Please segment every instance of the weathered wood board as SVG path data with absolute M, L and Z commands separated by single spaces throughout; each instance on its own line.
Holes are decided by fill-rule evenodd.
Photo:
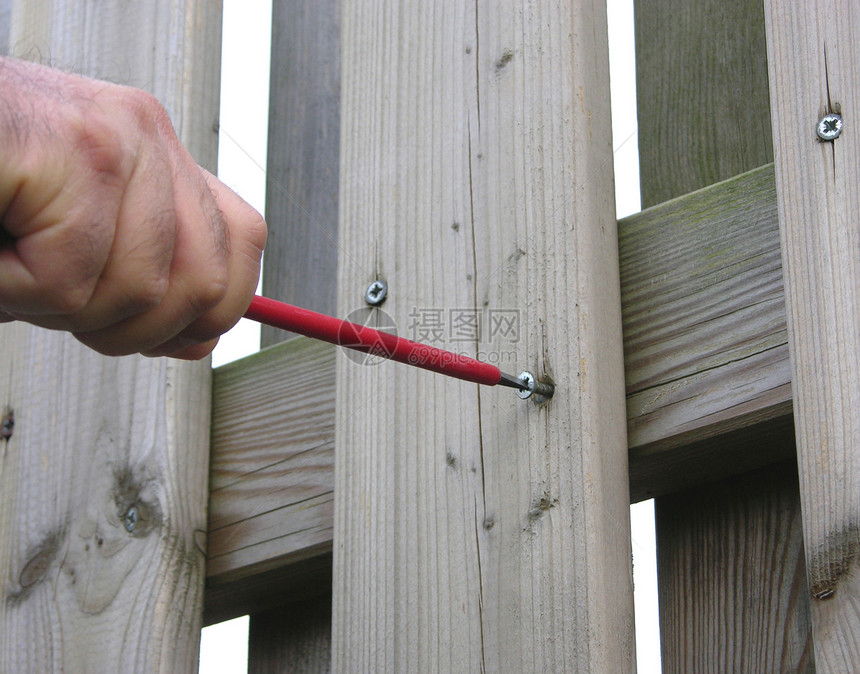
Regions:
M 637 106 L 642 206 L 649 207 L 686 194 L 773 161 L 768 94 L 768 79 L 762 3 L 750 0 L 637 0 L 634 4 L 637 84 Z
M 669 243 L 673 262 L 660 265 L 674 282 L 658 285 L 670 289 L 634 322 L 662 328 L 664 338 L 653 347 L 635 338 L 627 347 L 646 361 L 663 362 L 680 371 L 637 398 L 656 406 L 657 424 L 679 422 L 672 441 L 689 440 L 676 451 L 658 451 L 658 446 L 631 451 L 631 482 L 647 485 L 652 494 L 670 493 L 682 475 L 694 489 L 655 500 L 657 545 L 661 561 L 659 586 L 663 660 L 667 671 L 792 671 L 810 658 L 793 646 L 810 624 L 802 577 L 788 596 L 780 577 L 762 577 L 773 569 L 797 570 L 803 552 L 794 531 L 772 527 L 771 504 L 798 502 L 788 497 L 797 486 L 779 470 L 753 482 L 743 473 L 784 457 L 793 462 L 791 392 L 773 168 L 758 168 L 772 161 L 763 6 L 754 0 L 642 0 L 636 3 L 637 82 L 642 204 L 650 206 L 720 180 L 726 181 L 688 196 L 718 196 L 718 186 L 730 187 L 725 199 L 702 201 L 678 222 L 695 230 L 702 210 L 714 212 L 713 230 L 685 251 Z M 743 543 L 744 555 L 733 560 L 723 553 Z M 652 242 L 663 239 L 661 228 L 651 229 Z M 723 245 L 733 239 L 732 253 L 723 254 Z M 719 551 L 698 560 L 703 549 Z M 737 477 L 707 485 L 729 473 Z M 640 285 L 647 293 L 647 276 Z M 747 524 L 740 532 L 739 517 Z
M 860 107 L 860 56 L 856 37 L 860 31 L 860 5 L 853 1 L 788 3 L 765 1 L 777 189 L 784 270 L 804 536 L 817 672 L 842 672 L 855 670 L 860 659 L 860 413 L 860 229 L 857 222 L 860 211 L 860 138 L 855 113 Z M 822 116 L 835 111 L 844 117 L 844 131 L 835 141 L 821 142 L 815 131 Z
M 343 19 L 339 304 L 342 315 L 356 308 L 366 285 L 377 276 L 389 282 L 389 296 L 382 308 L 406 334 L 462 351 L 491 354 L 509 368 L 528 368 L 556 380 L 558 393 L 547 406 L 522 401 L 509 390 L 488 390 L 385 362 L 371 367 L 342 357 L 338 369 L 335 492 L 333 671 L 630 671 L 634 669 L 627 465 L 616 229 L 613 207 L 605 4 L 598 2 L 490 2 L 345 3 Z M 491 334 L 490 310 L 519 316 L 519 335 Z M 433 321 L 442 316 L 442 335 L 432 334 Z M 386 321 L 380 310 L 367 320 Z M 473 330 L 484 319 L 486 334 Z
M 215 370 L 213 380 L 212 417 L 212 449 L 209 512 L 209 551 L 207 565 L 206 622 L 277 602 L 278 588 L 273 586 L 263 593 L 250 591 L 259 585 L 253 580 L 267 572 L 314 557 L 322 557 L 331 551 L 333 516 L 335 346 L 302 338 L 296 338 Z M 305 582 L 303 574 L 288 579 L 296 583 Z
M 340 0 L 297 0 L 273 3 L 266 206 L 269 235 L 262 283 L 265 295 L 328 314 L 336 313 L 340 112 Z M 320 558 L 322 567 L 307 561 L 311 568 L 290 579 L 329 595 L 318 595 L 315 601 L 326 603 L 325 610 L 307 610 L 307 621 L 317 621 L 315 626 L 293 619 L 294 604 L 285 605 L 281 617 L 275 610 L 250 617 L 249 671 L 307 671 L 330 666 L 331 602 L 331 554 L 332 499 L 330 494 L 313 512 L 324 516 L 328 546 Z M 288 338 L 290 333 L 263 326 L 260 343 L 265 347 Z M 333 491 L 333 465 L 329 466 L 327 485 Z M 309 660 L 312 653 L 321 659 L 314 667 Z M 330 390 L 330 409 L 333 415 L 334 391 Z M 333 458 L 333 451 L 329 446 L 327 457 Z
M 790 460 L 729 479 L 657 499 L 655 506 L 660 542 L 657 552 L 660 581 L 660 619 L 663 645 L 662 662 L 665 672 L 815 672 L 809 619 L 798 485 L 794 460 Z
M 340 0 L 301 0 L 273 3 L 272 49 L 267 170 L 266 210 L 269 232 L 262 286 L 267 296 L 327 314 L 335 314 L 337 281 L 340 84 Z M 262 346 L 281 342 L 288 333 L 264 326 L 262 332 Z
M 92 671 L 131 672 L 196 672 L 202 610 L 209 450 L 210 374 L 208 362 L 192 364 L 135 357 L 108 360 L 84 348 L 69 336 L 12 323 L 0 327 L 0 402 L 15 422 L 11 437 L 0 442 L 0 593 L 0 672 Z M 10 41 L 15 55 L 32 58 L 151 90 L 168 109 L 179 133 L 199 162 L 213 169 L 217 153 L 217 121 L 220 56 L 220 4 L 168 0 L 152 3 L 50 1 L 35 3 L 23 0 L 15 3 Z
M 745 425 L 787 414 L 791 398 L 779 240 L 772 166 L 766 166 L 644 211 L 619 222 L 619 240 L 630 451 L 685 445 Z
M 9 38 L 9 33 L 11 21 L 11 16 L 12 0 L 0 0 L 0 55 L 5 55 L 8 53 Z
M 675 491 L 771 463 L 793 455 L 791 396 L 772 167 L 765 167 L 622 220 L 619 225 L 626 375 L 631 497 L 633 501 Z M 297 339 L 215 371 L 213 397 L 213 494 L 210 507 L 210 526 L 223 520 L 242 532 L 226 537 L 227 528 L 211 534 L 212 557 L 208 570 L 209 588 L 221 587 L 225 594 L 207 594 L 207 610 L 231 611 L 223 602 L 247 593 L 228 589 L 232 583 L 255 575 L 254 565 L 265 561 L 266 555 L 252 556 L 247 545 L 253 539 L 258 553 L 280 540 L 273 557 L 296 554 L 297 531 L 306 529 L 305 510 L 295 521 L 282 510 L 294 497 L 294 488 L 305 494 L 305 473 L 281 474 L 280 469 L 290 460 L 294 440 L 320 454 L 331 452 L 329 429 L 334 429 L 334 346 Z M 315 509 L 314 531 L 330 531 L 331 510 Z M 314 474 L 320 481 L 318 497 L 332 494 L 333 472 L 324 477 Z M 299 394 L 304 381 L 318 373 L 320 378 L 312 391 Z M 273 472 L 279 477 L 262 489 L 240 484 L 246 479 L 260 486 Z M 441 377 L 424 372 L 419 376 L 443 385 Z M 309 400 L 314 401 L 314 414 L 305 421 Z M 708 263 L 694 264 L 686 258 L 701 258 Z M 664 236 L 666 246 L 655 245 Z M 691 306 L 688 295 L 698 298 Z
M 104 359 L 65 336 L 11 323 L 0 331 L 2 352 L 16 357 L 0 359 L 0 390 L 8 415 L 14 414 L 13 435 L 0 446 L 0 513 L 0 566 L 3 570 L 0 609 L 0 671 L 160 671 L 167 672 L 194 671 L 198 647 L 204 563 L 209 379 L 205 369 L 176 362 L 138 358 Z

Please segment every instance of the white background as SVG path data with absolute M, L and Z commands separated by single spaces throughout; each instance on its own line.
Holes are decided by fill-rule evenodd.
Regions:
M 219 177 L 259 210 L 264 213 L 269 73 L 271 0 L 224 0 L 219 167 Z M 633 0 L 607 0 L 610 38 L 611 85 L 616 185 L 616 210 L 619 218 L 640 211 L 634 61 Z M 649 501 L 631 507 L 635 592 L 638 671 L 644 674 L 660 673 L 653 504 Z M 236 674 L 246 671 L 248 621 L 246 617 L 204 629 L 201 642 L 200 674 Z M 223 337 L 213 358 L 214 366 L 256 351 L 259 341 L 259 326 L 243 319 L 235 329 Z

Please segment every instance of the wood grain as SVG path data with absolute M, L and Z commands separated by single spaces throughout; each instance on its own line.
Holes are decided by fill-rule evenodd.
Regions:
M 0 593 L 0 672 L 92 671 L 133 672 L 196 672 L 202 605 L 207 485 L 210 378 L 208 362 L 193 364 L 135 357 L 110 360 L 86 349 L 69 336 L 11 323 L 0 328 L 0 395 L 7 410 L 15 412 L 14 434 L 0 446 Z M 63 2 L 15 2 L 10 43 L 17 56 L 36 58 L 149 89 L 165 104 L 181 136 L 201 163 L 214 169 L 218 140 L 212 126 L 217 117 L 220 49 L 220 5 L 175 1 L 131 4 L 123 2 Z
M 663 235 L 661 226 L 652 227 L 651 255 L 670 256 L 649 270 L 663 272 L 654 300 L 649 303 L 647 273 L 629 285 L 645 299 L 629 322 L 646 327 L 641 341 L 636 327 L 626 344 L 634 356 L 627 372 L 642 390 L 630 396 L 631 437 L 643 438 L 638 432 L 669 426 L 676 448 L 631 448 L 631 483 L 647 484 L 657 496 L 679 486 L 704 483 L 793 456 L 790 373 L 785 322 L 773 167 L 758 168 L 772 159 L 762 4 L 748 0 L 707 0 L 691 3 L 674 0 L 645 0 L 636 4 L 637 44 L 637 81 L 642 199 L 647 206 L 726 178 L 725 182 L 681 198 L 691 206 L 668 231 L 692 230 L 684 246 L 653 246 Z M 795 643 L 808 628 L 808 606 L 802 588 L 784 588 L 782 579 L 801 563 L 802 550 L 784 528 L 773 528 L 772 504 L 784 502 L 796 487 L 777 472 L 751 486 L 748 475 L 656 500 L 663 660 L 666 671 L 795 671 L 803 658 L 785 644 Z M 649 389 L 650 368 L 666 375 L 658 386 Z M 727 552 L 743 544 L 743 558 L 730 559 Z M 645 228 L 636 247 L 649 245 Z M 712 220 L 699 221 L 702 213 L 712 213 Z M 662 338 L 652 346 L 648 341 L 657 334 Z M 708 236 L 692 234 L 710 227 Z M 717 552 L 698 560 L 704 550 Z
M 207 566 L 207 612 L 230 613 L 229 603 L 245 592 L 244 583 L 249 577 L 331 551 L 333 509 L 335 346 L 297 338 L 214 370 L 212 408 L 213 414 L 209 514 L 209 548 Z M 218 607 L 208 597 L 217 589 Z
M 658 549 L 658 571 L 660 578 L 660 619 L 663 638 L 662 665 L 666 672 L 815 672 L 806 587 L 800 506 L 795 461 L 791 460 L 734 478 L 656 500 L 656 515 L 660 538 Z
M 768 100 L 768 81 L 763 13 L 761 3 L 748 0 L 638 0 L 635 4 L 635 34 L 637 69 L 637 102 L 642 206 L 647 208 L 771 162 L 773 157 Z
M 782 240 L 789 341 L 795 397 L 794 404 L 804 533 L 817 667 L 820 672 L 850 672 L 860 660 L 860 420 L 860 254 L 860 228 L 856 225 L 860 204 L 860 137 L 851 112 L 860 109 L 860 58 L 855 41 L 860 27 L 860 5 L 846 0 L 838 2 L 815 1 L 792 5 L 765 1 L 777 190 Z M 846 122 L 842 135 L 833 142 L 819 142 L 814 129 L 821 116 L 830 111 L 842 112 Z
M 273 3 L 266 207 L 269 235 L 263 274 L 263 294 L 331 315 L 336 313 L 337 255 L 337 230 L 340 130 L 340 0 L 301 0 Z M 279 617 L 277 610 L 251 616 L 251 633 L 267 635 L 250 643 L 249 668 L 271 667 L 275 672 L 296 670 L 295 652 L 303 650 L 309 653 L 325 654 L 326 667 L 330 662 L 330 580 L 333 468 L 330 462 L 326 476 L 328 494 L 321 507 L 303 512 L 321 514 L 327 541 L 316 559 L 329 561 L 314 572 L 316 578 L 321 570 L 329 575 L 318 589 L 328 588 L 328 597 L 316 599 L 327 604 L 328 631 L 303 629 L 303 624 L 292 619 L 293 605 L 283 609 L 287 614 Z M 263 326 L 261 337 L 262 346 L 275 345 L 290 334 Z M 326 409 L 333 414 L 334 390 Z M 299 582 L 308 583 L 305 574 L 299 574 Z M 290 649 L 282 650 L 281 643 L 290 643 Z M 331 447 L 326 456 L 334 462 Z M 307 661 L 299 669 L 306 671 Z M 277 522 L 285 521 L 282 513 Z
M 340 0 L 301 0 L 287 3 L 273 2 L 272 50 L 267 171 L 266 211 L 269 233 L 263 276 L 263 292 L 268 296 L 330 315 L 336 312 L 338 236 L 337 232 L 340 131 Z M 286 339 L 287 333 L 264 326 L 262 330 L 262 346 L 268 346 Z
M 338 367 L 333 639 L 333 671 L 633 671 L 634 656 L 620 309 L 611 163 L 605 4 L 584 2 L 505 2 L 368 2 L 344 4 L 342 94 L 339 291 L 341 314 L 356 308 L 355 292 L 377 273 L 389 282 L 389 298 L 383 308 L 408 337 L 427 328 L 427 315 L 438 309 L 446 322 L 436 344 L 489 355 L 556 380 L 558 393 L 548 406 L 521 401 L 509 391 L 489 390 L 389 363 L 365 367 L 343 357 Z M 469 334 L 469 316 L 493 309 L 519 312 L 519 335 Z
M 0 607 L 0 671 L 47 671 L 190 672 L 196 669 L 204 570 L 206 474 L 208 459 L 209 386 L 207 369 L 171 361 L 137 358 L 105 359 L 81 346 L 69 336 L 11 323 L 0 331 L 3 353 L 16 356 L 0 360 L 3 403 L 15 414 L 14 434 L 3 446 L 0 463 L 2 600 Z M 134 507 L 138 520 L 130 536 L 125 519 Z
M 618 223 L 625 339 L 631 500 L 641 500 L 750 470 L 794 455 L 790 389 L 772 167 L 765 167 L 643 212 Z M 324 555 L 329 550 L 315 534 L 331 530 L 331 497 L 334 483 L 331 447 L 334 425 L 334 346 L 298 338 L 214 371 L 212 457 L 207 614 L 236 615 L 228 604 L 246 593 L 243 583 L 270 566 L 266 554 L 285 563 L 317 550 Z M 313 533 L 309 549 L 299 555 L 299 531 Z M 301 460 L 311 466 L 292 473 L 285 469 Z M 299 508 L 288 507 L 298 493 L 303 500 Z M 302 388 L 311 376 L 316 383 L 310 392 Z M 328 507 L 308 509 L 306 504 L 321 502 Z M 320 517 L 310 525 L 307 519 L 312 513 Z
M 791 396 L 773 167 L 769 165 L 647 210 L 618 222 L 630 454 L 677 448 L 745 426 L 788 414 Z

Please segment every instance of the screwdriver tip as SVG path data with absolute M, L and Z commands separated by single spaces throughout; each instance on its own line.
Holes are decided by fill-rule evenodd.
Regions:
M 499 384 L 505 386 L 518 389 L 519 390 L 528 390 L 529 386 L 526 382 L 518 377 L 502 372 L 501 371 Z

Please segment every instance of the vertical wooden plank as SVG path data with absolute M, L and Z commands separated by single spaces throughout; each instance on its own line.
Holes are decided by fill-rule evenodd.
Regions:
M 336 307 L 340 91 L 340 0 L 301 0 L 296 2 L 273 2 L 273 14 L 266 210 L 269 233 L 263 277 L 265 295 L 333 315 Z M 288 335 L 282 331 L 263 326 L 261 340 L 264 347 L 284 340 Z
M 793 460 L 741 476 L 659 499 L 656 504 L 657 524 L 661 534 L 658 549 L 658 572 L 660 576 L 660 619 L 663 630 L 662 665 L 666 672 L 808 672 L 815 671 L 810 630 L 796 468 Z
M 11 14 L 12 0 L 0 0 L 0 55 L 5 55 L 8 53 L 9 41 L 9 34 L 11 19 Z
M 856 37 L 860 29 L 860 5 L 850 0 L 827 2 L 819 0 L 788 5 L 769 0 L 765 3 L 777 190 L 785 281 L 789 345 L 792 363 L 798 463 L 817 670 L 824 672 L 852 671 L 860 660 L 860 414 L 860 229 L 856 223 L 860 205 L 860 141 L 855 112 L 860 109 L 860 58 Z M 827 112 L 842 113 L 846 129 L 834 142 L 820 142 L 815 132 L 818 121 Z
M 0 570 L 0 671 L 42 671 L 196 672 L 202 604 L 206 517 L 210 378 L 208 362 L 189 364 L 164 359 L 104 358 L 84 348 L 68 335 L 8 323 L 0 331 L 0 397 L 15 421 L 13 435 L 0 446 Z M 53 1 L 36 3 L 16 2 L 10 42 L 18 56 L 42 58 L 86 73 L 146 87 L 165 104 L 179 132 L 200 162 L 214 169 L 220 56 L 220 4 L 170 0 L 152 3 Z M 138 518 L 130 535 L 125 520 L 133 508 Z
M 273 2 L 266 211 L 269 233 L 263 276 L 263 288 L 266 295 L 329 314 L 336 312 L 338 191 L 340 136 L 340 0 L 303 0 L 287 3 Z M 249 672 L 330 671 L 331 594 L 329 585 L 317 589 L 324 593 L 304 602 L 302 619 L 295 619 L 295 603 L 250 617 Z M 260 344 L 265 347 L 287 339 L 289 334 L 263 325 Z
M 765 477 L 755 488 L 757 500 L 751 500 L 749 476 L 726 480 L 717 487 L 656 500 L 663 663 L 667 671 L 723 671 L 734 666 L 742 671 L 772 671 L 781 665 L 801 667 L 808 655 L 794 646 L 800 631 L 809 627 L 806 591 L 793 589 L 787 602 L 784 582 L 761 582 L 762 569 L 782 569 L 780 578 L 801 563 L 802 549 L 793 543 L 794 530 L 769 531 L 768 524 L 773 507 L 783 508 L 783 517 L 794 522 L 799 508 L 796 484 L 783 469 Z M 637 85 L 641 179 L 643 207 L 653 205 L 770 162 L 772 157 L 763 8 L 752 0 L 707 0 L 691 3 L 680 0 L 638 0 L 636 4 L 637 48 Z M 737 573 L 708 572 L 705 562 L 694 562 L 697 551 L 721 545 L 720 550 L 743 544 L 746 553 L 729 568 Z M 751 626 L 755 619 L 767 620 L 765 630 Z M 737 524 L 741 516 L 748 526 L 742 531 Z
M 658 204 L 771 162 L 773 153 L 768 102 L 766 51 L 762 4 L 753 0 L 636 0 L 635 12 L 639 146 L 642 208 Z
M 383 308 L 403 334 L 497 362 L 515 374 L 526 367 L 557 382 L 557 393 L 549 405 L 520 400 L 510 390 L 485 389 L 392 363 L 373 364 L 342 357 L 338 371 L 333 640 L 334 671 L 633 671 L 634 661 L 626 444 L 616 230 L 614 215 L 605 2 L 427 1 L 409 3 L 365 2 L 344 5 L 339 300 L 342 315 L 357 307 L 359 294 L 377 275 L 388 280 L 390 295 Z M 366 320 L 383 324 L 388 318 L 376 309 Z M 516 331 L 501 329 L 500 315 L 516 324 Z

